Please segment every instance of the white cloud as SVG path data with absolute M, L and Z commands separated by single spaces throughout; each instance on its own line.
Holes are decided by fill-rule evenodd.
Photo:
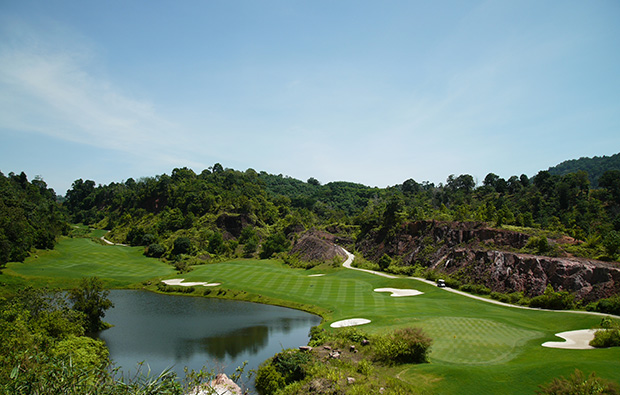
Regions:
M 160 116 L 149 101 L 132 98 L 98 72 L 97 60 L 88 47 L 82 44 L 59 48 L 54 42 L 63 40 L 53 35 L 65 33 L 52 29 L 50 39 L 46 38 L 43 32 L 31 30 L 28 26 L 12 24 L 12 29 L 4 29 L 4 44 L 0 46 L 0 103 L 4 103 L 0 111 L 0 128 L 7 130 L 41 133 L 55 138 L 123 152 L 143 159 L 156 156 L 158 161 L 178 165 L 183 164 L 192 165 L 191 161 L 186 160 L 184 153 L 186 146 L 191 145 L 181 134 L 176 134 L 180 127 Z M 74 43 L 76 39 L 67 39 L 67 43 Z M 22 33 L 30 30 L 30 34 Z

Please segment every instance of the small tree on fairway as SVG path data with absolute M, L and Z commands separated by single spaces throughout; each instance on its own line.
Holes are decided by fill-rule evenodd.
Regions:
M 109 324 L 105 323 L 101 320 L 105 315 L 105 311 L 110 308 L 114 307 L 112 302 L 107 298 L 109 291 L 104 289 L 102 281 L 97 277 L 90 277 L 86 278 L 82 278 L 78 287 L 69 290 L 68 296 L 73 304 L 73 309 L 84 313 L 86 317 L 85 329 L 89 332 L 96 332 L 108 328 Z

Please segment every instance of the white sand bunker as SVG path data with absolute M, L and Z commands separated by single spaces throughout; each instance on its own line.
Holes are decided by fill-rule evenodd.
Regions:
M 394 297 L 415 296 L 423 294 L 423 292 L 412 289 L 407 289 L 387 288 L 378 288 L 373 290 L 376 292 L 392 292 L 391 296 Z
M 589 343 L 594 337 L 594 335 L 597 330 L 591 329 L 587 329 L 585 330 L 581 330 L 569 331 L 555 334 L 557 336 L 566 340 L 567 341 L 561 342 L 546 342 L 541 345 L 544 347 L 554 348 L 569 349 L 593 349 L 594 347 L 590 346 Z
M 308 275 L 308 277 L 318 277 L 325 276 L 325 274 L 311 274 L 313 275 Z
M 197 282 L 184 282 L 183 283 L 184 279 L 170 279 L 161 281 L 167 285 L 175 285 L 187 287 L 194 286 L 201 286 L 210 287 L 217 286 L 221 285 L 221 283 L 217 283 Z
M 336 328 L 347 327 L 361 325 L 370 323 L 371 321 L 367 319 L 359 318 L 355 318 L 351 319 L 348 319 L 335 322 L 330 325 L 331 327 Z

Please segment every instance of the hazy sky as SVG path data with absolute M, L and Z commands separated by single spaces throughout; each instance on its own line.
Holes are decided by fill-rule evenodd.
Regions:
M 323 182 L 342 180 L 382 187 L 407 180 L 442 182 L 451 174 L 471 174 L 480 181 L 491 171 L 503 177 L 525 173 L 529 176 L 568 159 L 620 153 L 620 2 L 616 0 L 420 1 L 311 0 L 125 1 L 0 0 L 0 171 L 39 175 L 61 195 L 76 178 L 91 179 L 102 184 L 170 172 L 173 168 L 187 166 L 198 172 L 216 163 L 240 170 L 251 169 L 303 179 L 314 177 Z

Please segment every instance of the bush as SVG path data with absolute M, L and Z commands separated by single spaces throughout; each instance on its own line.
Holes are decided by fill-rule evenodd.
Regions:
M 299 381 L 304 379 L 306 375 L 306 366 L 310 361 L 311 357 L 307 353 L 296 350 L 286 350 L 275 355 L 271 363 L 282 376 L 287 384 L 295 381 Z
M 276 369 L 275 367 L 270 364 L 266 364 L 258 368 L 256 375 L 255 382 L 255 386 L 260 395 L 268 395 L 276 393 L 279 389 L 284 388 L 285 384 L 284 378 L 282 376 Z
M 571 395 L 576 394 L 583 395 L 606 394 L 620 394 L 620 387 L 615 383 L 605 379 L 599 378 L 593 371 L 587 379 L 582 372 L 577 369 L 569 378 L 560 377 L 555 379 L 550 383 L 540 386 L 540 391 L 537 391 L 537 394 L 548 395 Z
M 145 250 L 144 254 L 149 257 L 159 258 L 163 256 L 166 252 L 166 248 L 161 244 L 157 243 L 151 243 Z
M 620 329 L 602 329 L 595 332 L 595 337 L 590 343 L 591 347 L 601 348 L 616 347 L 620 347 Z
M 172 254 L 173 255 L 189 254 L 192 250 L 192 244 L 190 239 L 186 237 L 179 237 L 174 240 Z
M 598 302 L 594 304 L 594 310 L 603 313 L 616 315 L 620 315 L 620 294 L 610 298 L 604 299 L 599 300 Z
M 600 326 L 602 329 L 595 332 L 595 337 L 590 343 L 591 346 L 599 348 L 604 348 L 611 347 L 620 346 L 620 323 L 611 319 L 610 317 L 606 317 L 601 320 Z
M 345 327 L 338 331 L 338 338 L 350 343 L 351 342 L 361 344 L 363 340 L 368 339 L 368 335 L 357 328 L 353 327 Z
M 608 256 L 613 259 L 620 249 L 620 233 L 615 231 L 610 231 L 605 237 L 603 241 L 603 245 Z
M 513 304 L 519 304 L 523 299 L 523 294 L 520 292 L 514 292 L 509 294 L 505 294 L 498 292 L 492 292 L 490 295 L 492 299 L 494 299 L 504 303 Z
M 385 271 L 391 264 L 392 262 L 392 258 L 386 254 L 382 254 L 384 255 L 379 259 L 378 264 L 381 270 L 381 271 Z
M 314 347 L 323 344 L 327 340 L 328 336 L 327 332 L 323 329 L 318 326 L 313 326 L 310 330 L 309 334 L 310 338 L 309 345 Z
M 491 298 L 495 300 L 497 300 L 503 303 L 510 303 L 510 299 L 508 295 L 497 292 L 492 292 L 490 295 Z
M 375 355 L 377 360 L 387 363 L 423 363 L 428 361 L 428 352 L 431 345 L 432 341 L 420 328 L 404 328 L 395 331 L 394 333 L 377 337 L 373 339 Z
M 574 296 L 569 293 L 565 291 L 555 292 L 549 283 L 543 295 L 537 296 L 531 299 L 529 305 L 530 307 L 547 309 L 558 310 L 564 310 L 571 309 L 574 305 Z
M 278 232 L 271 235 L 266 239 L 262 246 L 262 250 L 260 253 L 260 259 L 266 259 L 270 258 L 274 254 L 284 252 L 290 247 L 290 243 L 282 232 Z
M 490 289 L 482 285 L 476 284 L 465 284 L 458 288 L 462 291 L 480 295 L 488 295 L 492 292 L 491 291 Z
M 193 270 L 191 266 L 189 264 L 187 260 L 179 260 L 173 263 L 176 271 L 180 274 L 189 272 Z

